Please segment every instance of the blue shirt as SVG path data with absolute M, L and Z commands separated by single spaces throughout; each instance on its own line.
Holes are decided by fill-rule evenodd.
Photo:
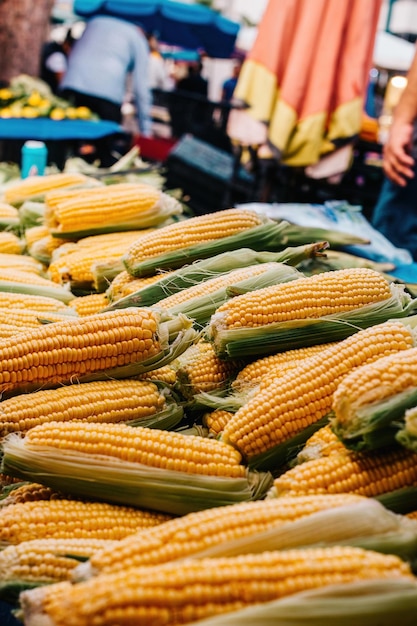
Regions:
M 120 105 L 123 103 L 126 91 L 126 81 L 128 74 L 132 74 L 132 88 L 136 105 L 139 128 L 143 134 L 150 134 L 150 114 L 151 92 L 149 88 L 149 50 L 146 38 L 142 32 L 136 25 L 120 19 L 106 16 L 97 16 L 89 21 L 81 37 L 75 44 L 71 52 L 68 62 L 68 68 L 61 84 L 61 89 L 70 89 L 93 96 L 103 98 Z

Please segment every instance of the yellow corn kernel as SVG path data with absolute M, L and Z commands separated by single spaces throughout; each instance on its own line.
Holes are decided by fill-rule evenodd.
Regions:
M 64 582 L 24 592 L 21 597 L 25 621 L 29 614 L 36 619 L 42 615 L 44 623 L 71 626 L 112 626 L 119 624 L 142 626 L 176 626 L 235 611 L 254 604 L 267 602 L 307 590 L 358 581 L 387 579 L 414 580 L 409 564 L 397 557 L 353 547 L 337 546 L 266 552 L 234 557 L 184 560 L 181 564 L 169 563 L 152 567 L 131 568 L 114 574 L 103 575 L 76 585 Z
M 238 391 L 245 391 L 255 387 L 266 377 L 270 375 L 279 376 L 296 367 L 303 360 L 312 356 L 333 345 L 331 342 L 326 344 L 320 344 L 286 351 L 270 355 L 256 360 L 250 363 L 241 369 L 232 383 L 233 390 Z
M 210 434 L 216 437 L 221 434 L 225 427 L 227 423 L 233 415 L 233 413 L 229 411 L 222 409 L 217 409 L 209 413 L 203 414 L 203 422 L 209 430 Z
M 371 497 L 375 497 L 401 488 L 415 485 L 417 480 L 417 465 L 415 461 L 415 454 L 406 450 L 396 449 L 387 451 L 379 451 L 372 453 L 357 453 L 345 451 L 309 461 L 295 466 L 275 479 L 271 494 L 277 497 L 322 494 L 351 493 Z
M 15 234 L 11 232 L 7 231 L 0 231 L 0 253 L 4 254 L 8 254 L 19 255 L 24 253 L 25 247 L 25 242 L 19 237 Z
M 180 433 L 142 427 L 133 427 L 123 424 L 99 424 L 73 421 L 64 423 L 60 422 L 48 422 L 30 429 L 25 438 L 26 444 L 35 450 L 37 447 L 58 448 L 63 451 L 78 453 L 85 455 L 100 455 L 133 463 L 193 474 L 201 474 L 209 476 L 221 476 L 240 477 L 245 476 L 246 468 L 240 464 L 241 458 L 239 453 L 230 446 L 217 440 L 195 436 L 189 437 Z
M 52 230 L 62 233 L 93 229 L 103 225 L 117 225 L 131 222 L 137 220 L 141 214 L 151 210 L 161 199 L 162 192 L 155 187 L 149 185 L 133 183 L 119 183 L 108 186 L 86 189 L 66 199 L 64 193 L 59 200 L 55 195 L 52 206 L 49 200 L 50 196 L 46 194 L 46 208 L 45 217 L 48 227 Z
M 0 340 L 0 357 L 2 364 L 0 375 L 0 392 L 13 391 L 26 384 L 53 384 L 75 379 L 94 372 L 102 372 L 109 369 L 142 361 L 161 353 L 161 346 L 158 337 L 158 322 L 154 312 L 149 309 L 126 309 L 91 315 L 47 324 L 7 339 Z
M 0 402 L 0 437 L 12 432 L 26 433 L 30 428 L 43 423 L 55 421 L 60 422 L 67 422 L 71 420 L 81 420 L 89 422 L 114 423 L 123 421 L 136 420 L 154 415 L 165 407 L 166 401 L 165 395 L 159 391 L 158 387 L 152 382 L 128 379 L 122 380 L 108 380 L 62 386 L 55 389 L 41 390 L 8 398 Z
M 68 315 L 66 312 L 54 311 L 45 312 L 29 309 L 22 309 L 22 308 L 14 310 L 10 308 L 0 308 L 0 325 L 7 324 L 12 326 L 15 328 L 15 332 L 20 332 L 25 329 L 37 328 L 43 324 L 45 319 L 49 322 L 63 321 L 68 319 Z
M 103 548 L 90 558 L 89 573 L 93 575 L 113 573 L 133 567 L 152 566 L 190 557 L 217 545 L 253 535 L 278 526 L 288 524 L 318 512 L 358 502 L 363 498 L 359 496 L 343 495 L 308 496 L 292 497 L 236 504 L 208 509 L 183 516 L 169 521 L 144 533 L 140 532 L 130 535 L 119 542 L 117 550 Z
M 73 569 L 77 566 L 79 558 L 89 558 L 95 551 L 110 547 L 116 549 L 118 542 L 110 540 L 90 538 L 71 538 L 65 539 L 46 538 L 23 541 L 17 545 L 11 545 L 0 551 L 0 584 L 17 581 L 35 584 L 49 584 L 65 580 L 70 580 Z
M 69 309 L 68 305 L 57 299 L 51 297 L 28 294 L 9 292 L 4 292 L 0 291 L 0 307 L 3 309 L 7 308 L 12 309 L 30 309 L 42 312 L 65 311 Z
M 79 316 L 83 316 L 98 313 L 104 309 L 109 305 L 109 301 L 107 295 L 102 293 L 94 294 L 96 293 L 77 297 L 71 300 L 70 307 L 74 309 Z
M 0 219 L 3 218 L 8 218 L 15 219 L 18 224 L 19 218 L 19 214 L 17 208 L 5 202 L 0 202 Z
M 91 179 L 80 173 L 62 173 L 39 176 L 30 176 L 25 179 L 19 180 L 9 185 L 4 191 L 4 200 L 13 205 L 19 204 L 30 198 L 43 196 L 48 191 L 54 189 L 84 184 Z
M 263 221 L 261 217 L 254 212 L 240 209 L 228 209 L 198 216 L 162 227 L 144 237 L 139 238 L 136 242 L 131 245 L 125 256 L 126 270 L 135 275 L 134 266 L 144 261 L 173 251 L 177 251 L 200 244 L 214 241 L 237 234 L 251 228 L 261 225 Z
M 393 321 L 380 324 L 363 330 L 303 361 L 297 367 L 280 377 L 270 379 L 263 389 L 248 400 L 234 415 L 227 424 L 223 432 L 222 439 L 236 447 L 248 459 L 253 457 L 285 442 L 322 418 L 331 410 L 334 392 L 344 377 L 352 370 L 365 363 L 371 363 L 384 355 L 408 351 L 414 344 L 414 335 L 411 329 L 400 322 Z
M 202 340 L 191 346 L 177 360 L 176 366 L 177 370 L 177 377 L 183 394 L 187 397 L 192 397 L 196 394 L 202 392 L 209 392 L 224 387 L 239 369 L 241 365 L 241 361 L 229 361 L 221 360 L 215 353 L 212 344 Z
M 389 397 L 397 394 L 417 385 L 417 348 L 412 348 L 401 353 L 393 354 L 380 359 L 374 363 L 368 363 L 352 372 L 340 384 L 334 394 L 333 408 L 338 424 L 345 424 L 355 419 L 356 411 L 362 406 L 375 403 Z
M 23 541 L 44 538 L 89 538 L 118 540 L 139 530 L 152 527 L 168 520 L 170 516 L 161 513 L 101 502 L 91 502 L 68 499 L 54 499 L 50 500 L 29 501 L 11 505 L 0 510 L 0 545 L 17 544 Z
M 331 455 L 346 452 L 347 450 L 343 444 L 332 430 L 330 425 L 326 425 L 315 432 L 306 442 L 296 457 L 296 462 L 301 463 Z
M 318 318 L 328 315 L 351 311 L 372 303 L 383 301 L 391 297 L 389 282 L 380 272 L 366 268 L 352 268 L 342 270 L 330 271 L 253 291 L 231 299 L 219 307 L 216 314 L 219 326 L 230 329 L 235 328 L 266 326 L 273 323 Z
M 27 271 L 23 269 L 8 269 L 0 268 L 0 281 L 17 283 L 27 285 L 59 289 L 61 291 L 62 287 L 54 282 L 43 276 L 38 275 L 32 271 Z

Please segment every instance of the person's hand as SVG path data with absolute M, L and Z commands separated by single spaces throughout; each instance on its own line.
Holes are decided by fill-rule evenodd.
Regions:
M 390 131 L 389 137 L 384 147 L 383 156 L 383 166 L 385 174 L 390 180 L 403 187 L 407 184 L 407 180 L 414 177 L 414 160 L 410 153 L 412 143 L 413 125 L 408 123 L 394 123 Z

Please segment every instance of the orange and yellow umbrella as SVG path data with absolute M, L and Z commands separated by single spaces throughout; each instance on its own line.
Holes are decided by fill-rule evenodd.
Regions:
M 323 155 L 333 151 L 339 140 L 346 140 L 355 136 L 360 132 L 364 102 L 380 9 L 382 0 L 270 0 L 258 29 L 257 38 L 243 65 L 234 96 L 249 106 L 248 112 L 257 120 L 268 125 L 268 143 L 277 151 L 282 163 L 291 166 L 307 166 L 318 162 Z

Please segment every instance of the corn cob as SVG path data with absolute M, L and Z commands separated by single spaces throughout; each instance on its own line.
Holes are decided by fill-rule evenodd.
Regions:
M 62 191 L 59 198 L 55 194 L 51 203 L 50 194 L 46 194 L 46 209 L 45 216 L 46 222 L 52 234 L 60 236 L 79 238 L 100 233 L 141 229 L 155 227 L 174 215 L 182 214 L 182 205 L 174 198 L 149 185 L 132 183 L 117 183 L 104 188 L 100 187 L 83 190 L 78 194 L 67 199 Z
M 116 302 L 119 300 L 136 292 L 142 288 L 151 284 L 163 278 L 164 274 L 158 274 L 144 278 L 136 278 L 130 274 L 125 270 L 123 270 L 115 277 L 109 286 L 106 293 L 110 302 Z
M 146 532 L 136 532 L 120 542 L 117 551 L 105 548 L 92 556 L 88 564 L 78 567 L 74 574 L 74 580 L 84 580 L 95 575 L 114 573 L 131 567 L 159 565 L 171 561 L 197 556 L 210 551 L 210 556 L 225 556 L 232 549 L 233 543 L 241 541 L 243 555 L 244 538 L 254 538 L 265 531 L 290 525 L 314 514 L 335 508 L 353 506 L 364 501 L 364 497 L 344 494 L 340 495 L 305 496 L 294 498 L 271 499 L 255 502 L 248 502 L 210 509 L 189 514 L 172 520 Z M 374 505 L 379 511 L 383 507 L 378 503 Z M 257 551 L 255 543 L 252 548 Z
M 26 480 L 37 473 L 42 466 L 42 483 L 63 492 L 69 492 L 80 497 L 93 497 L 154 510 L 177 514 L 243 501 L 258 499 L 264 495 L 271 484 L 271 475 L 250 475 L 241 463 L 239 453 L 230 446 L 214 439 L 122 424 L 99 424 L 73 421 L 68 423 L 52 422 L 42 424 L 30 429 L 23 439 L 14 433 L 6 437 L 3 443 L 3 471 Z
M 16 228 L 20 226 L 20 222 L 18 210 L 10 204 L 0 201 L 0 230 L 11 230 Z
M 69 499 L 53 499 L 49 500 L 30 501 L 19 503 L 0 509 L 0 545 L 4 546 L 34 539 L 47 538 L 90 538 L 118 540 L 141 529 L 149 528 L 166 521 L 171 517 L 161 513 L 100 502 L 91 502 Z
M 27 308 L 41 312 L 57 311 L 66 311 L 70 308 L 66 304 L 59 299 L 51 297 L 14 292 L 0 291 L 0 307 L 3 309 L 7 308 L 12 309 L 23 309 Z
M 398 448 L 391 448 L 369 453 L 357 453 L 350 451 L 344 451 L 308 461 L 293 467 L 275 479 L 273 488 L 270 493 L 272 497 L 344 493 L 363 495 L 380 499 L 384 503 L 389 501 L 385 497 L 392 492 L 415 486 L 417 482 L 417 467 L 414 454 L 409 451 Z M 413 507 L 412 498 L 408 503 L 408 507 Z
M 28 394 L 24 394 L 6 399 L 0 404 L 0 437 L 12 432 L 26 433 L 29 429 L 39 424 L 55 421 L 62 422 L 77 420 L 105 423 L 130 422 L 140 423 L 162 411 L 167 405 L 167 396 L 166 391 L 160 390 L 153 382 L 127 379 L 123 380 L 108 380 L 62 386 L 55 389 L 41 390 Z
M 232 389 L 238 392 L 248 391 L 259 385 L 264 378 L 270 375 L 279 376 L 294 368 L 305 359 L 318 353 L 334 344 L 319 344 L 273 354 L 253 361 L 241 369 L 232 383 Z
M 225 427 L 227 423 L 231 418 L 233 414 L 233 412 L 222 409 L 216 409 L 203 415 L 202 420 L 204 425 L 208 428 L 210 434 L 216 437 L 221 434 Z
M 375 552 L 352 547 L 337 546 L 320 548 L 266 552 L 262 554 L 212 559 L 196 559 L 183 562 L 179 570 L 177 562 L 155 567 L 132 568 L 121 573 L 105 575 L 77 585 L 64 582 L 24 592 L 21 597 L 25 623 L 47 623 L 54 626 L 76 626 L 125 624 L 131 626 L 160 626 L 168 624 L 175 626 L 234 611 L 253 604 L 263 603 L 303 591 L 325 587 L 329 585 L 369 580 L 414 580 L 409 565 L 396 556 L 379 554 Z
M 84 185 L 93 181 L 81 173 L 58 173 L 41 176 L 31 176 L 25 179 L 11 183 L 4 191 L 3 197 L 6 202 L 15 206 L 18 206 L 26 200 L 37 198 L 41 198 L 50 190 L 59 188 Z
M 25 239 L 28 253 L 35 259 L 48 266 L 52 260 L 54 253 L 65 244 L 67 243 L 67 240 L 56 237 L 53 237 L 45 227 L 46 232 L 42 237 L 41 234 L 44 227 L 39 226 L 35 226 L 25 231 Z M 33 232 L 37 229 L 37 233 Z
M 79 379 L 83 383 L 90 376 L 101 378 L 131 376 L 167 364 L 189 346 L 196 336 L 189 326 L 190 322 L 186 318 L 166 320 L 149 309 L 126 309 L 73 318 L 44 325 L 10 338 L 0 340 L 0 357 L 2 361 L 0 376 L 0 393 L 15 393 L 28 388 L 32 390 L 40 385 L 50 385 Z
M 197 394 L 201 392 L 208 392 L 224 388 L 241 366 L 241 362 L 224 361 L 220 360 L 214 352 L 212 345 L 204 340 L 200 340 L 179 357 L 175 366 L 177 371 L 178 387 L 184 396 L 191 399 Z
M 367 328 L 307 359 L 281 377 L 267 379 L 267 384 L 235 413 L 224 429 L 222 439 L 236 447 L 252 466 L 276 465 L 288 460 L 289 449 L 304 442 L 316 430 L 322 425 L 321 420 L 330 412 L 334 393 L 338 385 L 351 370 L 361 365 L 375 361 L 382 355 L 393 354 L 410 349 L 415 344 L 415 331 L 400 321 L 392 321 Z
M 398 430 L 404 422 L 405 410 L 414 406 L 417 401 L 417 348 L 412 348 L 401 354 L 394 354 L 378 360 L 372 364 L 364 365 L 341 382 L 334 395 L 333 408 L 335 416 L 332 422 L 332 427 L 337 435 L 348 446 L 356 450 L 372 449 L 392 443 Z
M 6 231 L 0 231 L 0 253 L 4 254 L 8 254 L 19 255 L 24 253 L 25 249 L 25 243 L 23 239 L 22 239 L 12 232 Z
M 107 295 L 103 293 L 93 293 L 83 296 L 76 297 L 71 301 L 70 305 L 76 312 L 79 316 L 83 316 L 98 313 L 102 311 L 108 306 L 109 302 Z
M 103 262 L 119 262 L 122 256 L 128 248 L 140 236 L 140 231 L 135 230 L 124 233 L 110 233 L 106 235 L 98 235 L 89 237 L 85 240 L 67 248 L 61 246 L 58 250 L 59 254 L 53 256 L 48 268 L 48 274 L 51 280 L 60 284 L 70 283 L 72 288 L 88 290 L 94 288 L 95 278 L 95 267 Z
M 12 484 L 4 488 L 0 505 L 1 508 L 20 503 L 56 499 L 68 499 L 68 496 L 54 490 L 39 483 L 27 482 L 22 482 L 18 483 Z
M 37 328 L 47 322 L 65 321 L 69 315 L 76 315 L 70 309 L 65 311 L 50 311 L 47 313 L 41 311 L 29 309 L 15 309 L 7 308 L 0 308 L 0 329 L 4 325 L 13 327 L 15 333 L 33 328 Z
M 118 541 L 89 538 L 83 538 L 53 539 L 47 538 L 24 541 L 16 545 L 8 546 L 0 552 L 0 598 L 7 602 L 12 603 L 16 602 L 19 593 L 24 589 L 71 579 L 72 572 L 80 560 L 88 559 L 95 551 L 110 547 L 116 549 Z
M 269 235 L 277 236 L 284 228 L 251 211 L 238 209 L 226 209 L 215 213 L 193 217 L 187 220 L 165 226 L 157 231 L 139 239 L 129 249 L 124 258 L 125 265 L 129 273 L 135 276 L 144 276 L 155 273 L 156 269 L 175 269 L 198 259 L 202 259 L 219 254 L 228 250 L 235 250 L 248 244 L 244 236 L 250 236 L 250 241 L 256 243 L 264 248 L 265 243 L 261 236 L 266 230 Z
M 359 328 L 364 328 L 391 318 L 408 315 L 417 303 L 404 292 L 403 286 L 392 284 L 380 273 L 366 268 L 356 268 L 329 272 L 310 277 L 301 278 L 284 284 L 274 285 L 235 297 L 223 304 L 212 317 L 208 331 L 217 353 L 221 356 L 260 356 L 282 351 L 346 338 Z

